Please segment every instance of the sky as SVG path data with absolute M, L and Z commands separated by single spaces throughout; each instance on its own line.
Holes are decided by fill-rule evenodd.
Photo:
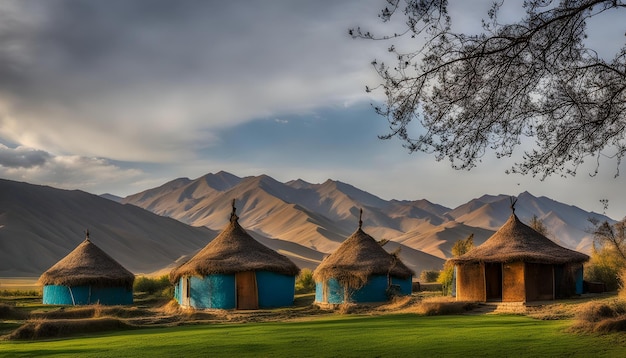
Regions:
M 388 129 L 386 119 L 377 115 L 371 105 L 382 99 L 381 93 L 366 93 L 365 86 L 373 87 L 381 81 L 369 63 L 386 58 L 388 43 L 353 39 L 347 33 L 354 26 L 389 31 L 399 24 L 381 24 L 376 15 L 386 5 L 384 0 L 309 1 L 283 0 L 258 1 L 134 0 L 1 0 L 0 5 L 0 178 L 100 194 L 130 195 L 181 177 L 195 178 L 224 170 L 241 177 L 265 174 L 283 182 L 299 178 L 315 184 L 331 179 L 345 182 L 385 199 L 426 200 L 453 208 L 484 194 L 516 195 L 525 191 L 600 213 L 604 211 L 600 199 L 609 199 L 608 215 L 618 220 L 626 216 L 626 169 L 621 165 L 622 176 L 614 177 L 618 168 L 613 161 L 601 162 L 599 175 L 592 177 L 594 162 L 580 169 L 577 177 L 551 177 L 543 179 L 505 173 L 514 163 L 487 153 L 478 167 L 466 172 L 452 169 L 447 161 L 437 162 L 432 154 L 408 153 L 399 140 L 378 140 Z M 593 26 L 588 40 L 609 56 L 624 43 L 622 20 L 609 21 L 605 18 Z M 489 9 L 489 3 L 453 2 L 452 17 L 459 29 L 474 29 Z M 516 5 L 503 8 L 503 15 L 515 15 L 522 11 Z M 398 45 L 413 46 L 412 40 L 404 39 Z M 614 32 L 607 22 L 620 25 Z

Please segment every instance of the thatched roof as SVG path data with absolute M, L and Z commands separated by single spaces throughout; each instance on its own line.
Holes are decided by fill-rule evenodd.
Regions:
M 170 272 L 170 278 L 172 282 L 178 281 L 180 277 L 189 275 L 196 276 L 204 276 L 212 274 L 229 274 L 248 271 L 268 271 L 288 275 L 297 275 L 300 270 L 290 259 L 265 246 L 254 239 L 239 225 L 237 216 L 232 213 L 230 223 L 218 236 L 188 261 Z
M 315 269 L 313 276 L 316 281 L 324 281 L 331 278 L 335 278 L 341 283 L 353 288 L 357 288 L 366 283 L 369 276 L 376 275 L 385 275 L 389 274 L 394 277 L 405 278 L 411 277 L 413 273 L 400 259 L 384 250 L 382 246 L 374 239 L 362 230 L 360 226 L 357 230 L 338 247 L 336 251 L 324 259 L 320 265 Z
M 121 287 L 132 288 L 133 283 L 135 278 L 134 274 L 127 270 L 111 257 L 90 241 L 88 237 L 85 240 L 66 256 L 41 275 L 39 280 L 39 284 L 44 285 L 54 285 L 73 286 L 90 285 L 104 287 Z
M 547 264 L 555 264 L 580 263 L 589 260 L 589 256 L 560 246 L 530 227 L 521 222 L 514 213 L 513 213 L 505 224 L 484 243 L 461 256 L 450 260 L 452 262 L 456 264 L 464 264 L 482 262 L 502 262 L 523 261 L 532 263 Z

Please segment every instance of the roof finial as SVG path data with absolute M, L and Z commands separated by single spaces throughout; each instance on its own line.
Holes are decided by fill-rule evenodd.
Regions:
M 84 233 L 85 233 L 85 237 L 88 241 L 89 237 L 89 231 L 87 228 Z
M 363 211 L 361 207 L 360 209 L 359 216 L 359 224 L 358 228 L 361 229 L 362 227 L 363 222 L 362 221 L 362 215 Z
M 513 215 L 515 212 L 515 205 L 517 201 L 517 198 L 515 198 L 512 196 L 511 195 L 510 200 L 511 204 L 510 207 L 512 211 Z
M 234 222 L 238 220 L 238 218 L 236 214 L 236 209 L 235 205 L 236 199 L 233 198 L 232 201 L 232 210 L 230 218 L 231 223 L 232 222 Z

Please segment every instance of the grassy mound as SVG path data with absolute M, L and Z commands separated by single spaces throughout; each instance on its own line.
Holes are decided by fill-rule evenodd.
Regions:
M 608 333 L 615 332 L 626 332 L 626 301 L 622 300 L 613 300 L 611 301 L 593 301 L 580 305 L 575 315 L 576 321 L 571 330 L 577 332 Z
M 53 338 L 69 336 L 79 334 L 128 329 L 132 327 L 117 318 L 98 318 L 96 319 L 74 319 L 52 320 L 30 320 L 4 338 L 8 340 L 28 340 Z

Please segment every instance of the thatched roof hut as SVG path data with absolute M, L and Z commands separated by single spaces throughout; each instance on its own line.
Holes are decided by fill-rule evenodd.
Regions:
M 170 280 L 175 283 L 183 276 L 205 276 L 213 274 L 228 274 L 246 271 L 268 271 L 288 275 L 295 275 L 299 274 L 299 268 L 285 256 L 263 245 L 250 236 L 240 225 L 235 216 L 224 230 L 212 241 L 188 261 L 170 272 Z
M 331 278 L 336 278 L 339 282 L 348 284 L 353 283 L 351 286 L 358 286 L 366 282 L 368 277 L 374 275 L 389 275 L 401 278 L 406 278 L 411 277 L 413 273 L 400 259 L 384 250 L 378 242 L 359 227 L 356 231 L 341 244 L 336 251 L 324 259 L 320 265 L 314 270 L 314 280 L 321 281 Z
M 80 286 L 89 285 L 101 287 L 116 286 L 131 289 L 135 278 L 134 274 L 127 270 L 115 260 L 90 241 L 87 233 L 87 238 L 66 256 L 41 275 L 39 279 L 39 284 L 44 285 L 73 286 Z
M 480 301 L 525 302 L 568 297 L 582 293 L 583 281 L 583 263 L 590 258 L 582 253 L 562 247 L 520 221 L 514 212 L 512 204 L 513 213 L 502 227 L 481 245 L 458 257 L 450 259 L 456 269 L 456 295 L 458 300 Z
M 581 263 L 589 260 L 589 256 L 579 252 L 562 247 L 552 241 L 546 237 L 520 221 L 516 215 L 512 213 L 508 220 L 500 229 L 481 245 L 471 250 L 465 254 L 459 257 L 450 259 L 450 261 L 456 264 L 462 264 L 484 262 L 502 262 L 523 261 L 532 263 L 549 264 Z
M 399 258 L 396 254 L 391 254 L 384 250 L 381 244 L 362 230 L 362 222 L 360 218 L 358 229 L 339 246 L 337 250 L 323 260 L 313 273 L 313 277 L 316 282 L 316 302 L 333 304 L 352 301 L 357 302 L 373 302 L 384 301 L 389 298 L 389 289 L 393 286 L 399 286 L 397 294 L 410 294 L 413 273 Z
M 301 271 L 291 260 L 255 240 L 239 225 L 233 199 L 233 211 L 228 225 L 217 237 L 188 261 L 171 271 L 170 278 L 175 286 L 175 298 L 184 307 L 230 309 L 254 309 L 287 306 L 293 304 L 295 287 L 295 276 Z

